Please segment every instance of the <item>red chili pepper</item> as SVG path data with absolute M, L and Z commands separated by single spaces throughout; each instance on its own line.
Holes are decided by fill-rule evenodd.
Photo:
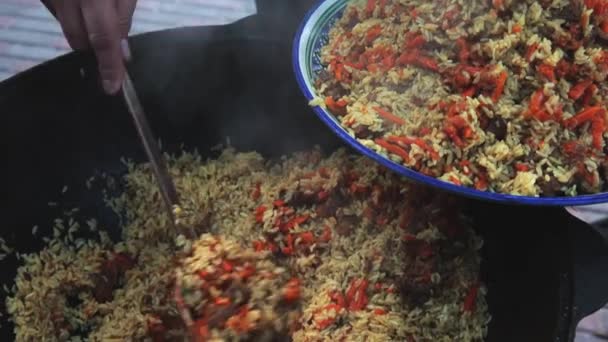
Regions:
M 463 310 L 466 312 L 472 312 L 474 311 L 478 293 L 479 289 L 479 284 L 473 284 L 469 289 L 465 297 L 463 305 Z
M 376 1 L 374 0 L 368 0 L 367 3 L 366 8 L 366 12 L 368 15 L 372 15 L 376 6 Z
M 315 241 L 313 233 L 309 231 L 310 232 L 305 232 L 301 233 L 299 237 L 300 237 L 301 241 L 306 244 L 311 244 Z
M 538 43 L 534 43 L 530 45 L 529 45 L 525 56 L 527 61 L 530 62 L 532 59 L 532 57 L 537 50 L 539 46 L 539 44 Z
M 310 216 L 308 215 L 301 215 L 303 216 L 298 216 L 290 220 L 285 224 L 285 228 L 286 230 L 290 230 L 294 228 L 296 226 L 304 223 L 308 220 Z
M 245 265 L 241 271 L 239 273 L 239 277 L 244 280 L 246 280 L 255 274 L 255 266 L 251 265 Z
M 464 64 L 468 63 L 468 61 L 470 57 L 470 48 L 468 43 L 465 38 L 461 37 L 456 40 L 456 44 L 459 50 L 459 55 L 458 53 L 460 63 Z
M 265 247 L 265 243 L 263 241 L 259 240 L 256 240 L 252 242 L 254 249 L 257 252 L 263 251 Z
M 345 298 L 348 305 L 348 309 L 354 311 L 362 310 L 367 306 L 368 300 L 366 293 L 367 288 L 369 283 L 366 279 L 362 279 L 357 283 L 357 278 L 350 282 L 352 283 L 347 291 Z
M 592 120 L 591 132 L 593 141 L 593 145 L 596 149 L 601 150 L 603 146 L 604 142 L 603 134 L 606 130 L 606 124 L 604 118 L 599 116 L 595 116 Z
M 478 90 L 479 89 L 475 86 L 472 86 L 466 89 L 462 92 L 462 96 L 466 98 L 467 97 L 474 97 Z
M 504 91 L 505 86 L 508 76 L 507 71 L 502 71 L 504 72 L 501 72 L 496 81 L 496 87 L 492 95 L 492 98 L 495 103 L 498 102 Z
M 591 103 L 593 97 L 598 90 L 598 88 L 595 84 L 591 84 L 585 91 L 585 92 L 584 96 L 582 100 L 582 104 L 584 107 L 588 107 Z
M 529 171 L 529 166 L 525 164 L 521 163 L 515 163 L 515 168 L 517 171 L 524 172 Z
M 593 82 L 592 80 L 585 80 L 583 81 L 578 83 L 570 89 L 569 93 L 568 94 L 570 98 L 576 101 L 577 100 L 582 97 L 585 91 Z
M 381 35 L 382 31 L 382 27 L 379 25 L 375 25 L 369 29 L 366 34 L 366 41 L 367 43 L 371 43 L 377 38 Z
M 487 190 L 488 188 L 488 180 L 484 177 L 480 175 L 477 175 L 477 181 L 475 181 L 475 189 L 480 190 Z
M 604 112 L 603 108 L 598 106 L 590 107 L 585 109 L 574 116 L 564 121 L 565 126 L 570 129 L 575 128 L 584 123 L 589 122 L 597 115 Z
M 338 291 L 331 291 L 329 294 L 330 299 L 336 303 L 340 308 L 342 308 L 346 307 L 346 302 L 344 296 Z
M 328 96 L 325 100 L 325 103 L 328 108 L 333 114 L 341 116 L 346 114 L 347 113 L 346 108 L 347 104 L 346 101 L 342 100 L 336 101 L 332 97 Z
M 416 34 L 416 35 L 412 37 L 409 39 L 406 38 L 406 49 L 416 49 L 422 47 L 425 43 L 426 45 L 426 41 L 424 38 L 421 34 Z
M 328 242 L 331 240 L 332 236 L 332 232 L 330 227 L 326 226 L 325 227 L 322 234 L 319 239 L 322 242 Z
M 292 278 L 287 284 L 284 290 L 283 291 L 283 298 L 288 302 L 293 302 L 299 299 L 300 297 L 300 280 L 296 278 Z
M 318 197 L 319 201 L 323 201 L 329 197 L 330 193 L 328 191 L 322 190 L 317 195 L 317 199 Z
M 439 71 L 439 67 L 437 62 L 433 58 L 426 56 L 419 51 L 409 51 L 402 54 L 397 60 L 397 64 L 402 65 L 412 65 L 435 72 Z
M 255 200 L 259 199 L 261 195 L 261 183 L 257 182 L 259 183 L 256 183 L 255 187 L 252 193 L 252 199 Z
M 222 268 L 225 272 L 229 273 L 233 271 L 234 268 L 232 264 L 229 262 L 225 260 L 223 261 L 222 262 Z
M 448 136 L 454 143 L 454 144 L 459 147 L 463 147 L 466 145 L 465 144 L 462 140 L 458 134 L 458 130 L 457 129 L 454 125 L 450 124 L 448 124 L 444 129 L 444 131 Z
M 377 315 L 385 315 L 387 313 L 386 310 L 378 308 L 376 309 L 374 309 L 374 314 Z
M 256 222 L 261 223 L 265 222 L 264 221 L 263 216 L 264 218 L 264 214 L 267 209 L 266 207 L 262 205 L 257 208 L 255 212 L 255 218 Z
M 392 144 L 383 139 L 376 139 L 375 142 L 380 146 L 384 148 L 389 152 L 394 154 L 397 155 L 403 159 L 405 163 L 409 163 L 410 159 L 409 153 L 400 147 Z
M 539 89 L 532 95 L 529 104 L 529 110 L 533 113 L 535 113 L 541 110 L 543 105 L 545 101 L 545 97 L 543 89 Z
M 215 305 L 222 306 L 229 305 L 231 302 L 230 298 L 224 297 L 217 297 L 216 299 L 215 297 L 214 303 Z
M 373 108 L 378 114 L 380 116 L 384 119 L 389 121 L 398 125 L 403 125 L 406 123 L 403 119 L 380 107 L 373 107 Z
M 554 82 L 556 81 L 555 73 L 555 69 L 553 66 L 546 64 L 542 64 L 537 67 L 538 72 L 549 80 L 549 81 Z

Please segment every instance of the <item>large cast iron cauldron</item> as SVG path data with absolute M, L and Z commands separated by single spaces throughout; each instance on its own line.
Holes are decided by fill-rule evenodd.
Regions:
M 154 129 L 168 151 L 177 151 L 182 143 L 187 150 L 196 148 L 204 153 L 228 136 L 237 149 L 257 150 L 269 158 L 318 145 L 329 152 L 342 145 L 313 115 L 297 89 L 290 67 L 290 28 L 276 29 L 274 13 L 254 16 L 225 27 L 188 28 L 145 34 L 131 39 L 135 59 L 131 72 Z M 93 58 L 88 54 L 72 53 L 18 75 L 0 84 L 0 173 L 4 200 L 0 208 L 0 235 L 21 252 L 37 251 L 43 244 L 31 235 L 31 227 L 39 225 L 39 236 L 49 231 L 53 220 L 65 209 L 80 207 L 82 216 L 96 216 L 104 226 L 114 227 L 113 235 L 118 236 L 117 218 L 103 206 L 101 196 L 95 196 L 85 189 L 85 181 L 97 171 L 119 174 L 126 172 L 119 160 L 122 156 L 141 161 L 146 160 L 122 99 L 104 96 L 99 89 Z M 504 207 L 470 201 L 468 207 L 476 227 L 485 240 L 482 275 L 489 289 L 488 298 L 492 319 L 487 341 L 572 341 L 574 329 L 580 318 L 603 305 L 608 297 L 608 250 L 602 237 L 597 231 L 569 216 L 562 209 Z M 1 282 L 10 286 L 18 264 L 13 257 L 0 262 Z M 12 327 L 3 315 L 0 341 L 12 340 Z M 48 207 L 48 201 L 59 201 L 60 207 Z M 64 185 L 70 187 L 66 195 L 59 195 Z

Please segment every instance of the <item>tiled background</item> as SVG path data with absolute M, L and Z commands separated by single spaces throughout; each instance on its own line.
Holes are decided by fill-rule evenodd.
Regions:
M 0 0 L 0 81 L 41 62 L 56 57 L 70 50 L 67 43 L 63 37 L 59 26 L 38 0 Z M 139 0 L 134 19 L 132 34 L 188 25 L 204 25 L 229 23 L 256 12 L 254 0 Z M 597 313 L 583 321 L 579 326 L 576 342 L 608 342 L 608 309 L 602 309 Z

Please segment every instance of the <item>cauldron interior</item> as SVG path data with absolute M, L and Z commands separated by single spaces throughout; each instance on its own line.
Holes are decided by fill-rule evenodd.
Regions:
M 240 150 L 255 150 L 270 158 L 319 145 L 328 153 L 342 145 L 313 115 L 298 90 L 290 69 L 290 45 L 262 29 L 255 17 L 227 27 L 181 29 L 143 35 L 132 39 L 135 62 L 131 69 L 133 78 L 154 129 L 168 152 L 195 149 L 211 157 L 210 148 L 229 137 L 232 145 Z M 3 161 L 2 172 L 7 204 L 2 206 L 2 235 L 21 252 L 37 251 L 42 245 L 40 239 L 31 236 L 31 227 L 39 225 L 39 236 L 50 231 L 52 222 L 64 210 L 79 206 L 83 217 L 96 217 L 115 237 L 119 236 L 117 218 L 103 206 L 101 195 L 85 189 L 86 180 L 97 171 L 118 175 L 125 172 L 121 156 L 144 162 L 144 156 L 125 106 L 120 98 L 103 96 L 96 81 L 94 62 L 90 55 L 72 53 L 29 71 L 0 85 L 0 136 Z M 488 298 L 492 315 L 488 341 L 547 341 L 570 338 L 575 317 L 571 309 L 573 298 L 573 236 L 577 230 L 590 230 L 557 209 L 530 209 L 469 202 L 475 225 L 486 241 L 483 253 L 483 277 L 489 288 Z M 12 257 L 2 262 L 2 282 L 10 285 L 16 271 L 17 261 Z M 11 340 L 10 325 L 3 323 L 1 340 Z M 59 207 L 48 207 L 48 201 L 59 202 Z M 69 192 L 60 194 L 65 184 Z

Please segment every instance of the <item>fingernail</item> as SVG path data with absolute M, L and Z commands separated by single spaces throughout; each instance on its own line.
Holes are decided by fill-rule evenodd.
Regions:
M 106 93 L 110 95 L 112 95 L 118 92 L 120 88 L 121 85 L 120 82 L 107 80 L 103 80 L 102 83 L 103 88 Z
M 126 61 L 130 61 L 131 59 L 131 53 L 129 44 L 127 39 L 125 38 L 126 39 L 122 39 L 120 43 L 121 48 L 123 57 Z

